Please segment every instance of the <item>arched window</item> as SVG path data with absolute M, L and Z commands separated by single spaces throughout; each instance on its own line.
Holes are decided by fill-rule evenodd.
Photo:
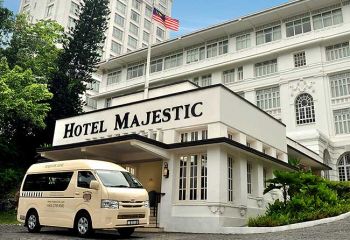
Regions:
M 304 93 L 299 95 L 296 99 L 295 103 L 296 115 L 296 120 L 298 125 L 312 123 L 316 122 L 315 121 L 315 115 L 314 104 L 313 99 L 311 95 L 306 93 Z
M 338 167 L 339 181 L 350 181 L 350 153 L 345 153 L 347 154 L 342 155 L 338 162 Z

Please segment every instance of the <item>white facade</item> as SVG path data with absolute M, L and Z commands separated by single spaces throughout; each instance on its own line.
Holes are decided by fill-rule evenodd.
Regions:
M 152 9 L 151 0 L 110 0 L 110 9 L 111 13 L 109 17 L 108 29 L 106 33 L 106 39 L 103 51 L 103 59 L 108 59 L 137 49 L 146 47 L 151 40 L 152 44 L 161 42 L 168 39 L 170 35 L 169 30 L 157 22 L 153 28 L 151 27 Z M 48 19 L 55 20 L 64 27 L 67 31 L 75 25 L 74 21 L 78 19 L 79 4 L 80 0 L 21 0 L 20 12 L 29 14 L 29 19 L 33 22 L 44 19 Z M 171 16 L 172 0 L 155 0 L 155 6 L 164 13 Z M 151 32 L 153 30 L 153 37 L 150 41 Z
M 217 85 L 201 88 L 188 81 L 149 89 L 151 99 L 139 100 L 138 93 L 131 94 L 120 98 L 120 104 L 111 108 L 98 110 L 69 118 L 58 120 L 56 124 L 53 147 L 39 150 L 42 156 L 51 160 L 92 159 L 111 161 L 120 164 L 136 175 L 148 192 L 155 191 L 161 194 L 157 218 L 159 225 L 166 231 L 208 233 L 224 233 L 226 227 L 246 225 L 248 218 L 263 213 L 268 203 L 281 197 L 277 190 L 264 195 L 265 181 L 273 177 L 274 169 L 292 171 L 297 169 L 288 164 L 289 144 L 298 151 L 304 152 L 305 158 L 311 165 L 316 163 L 312 169 L 326 169 L 303 146 L 292 143 L 286 137 L 286 129 L 285 125 L 222 85 Z M 238 111 L 231 111 L 232 107 Z M 131 97 L 134 101 L 130 102 Z
M 349 45 L 350 35 L 350 0 L 299 0 L 215 26 L 156 45 L 152 49 L 152 59 L 150 79 L 151 86 L 186 80 L 190 80 L 202 87 L 220 83 L 226 86 L 287 125 L 287 136 L 306 146 L 320 156 L 333 170 L 323 174 L 331 179 L 350 180 L 350 158 L 347 154 L 350 149 L 350 53 Z M 103 63 L 99 66 L 102 77 L 102 81 L 99 92 L 91 96 L 95 109 L 118 105 L 122 95 L 143 89 L 145 77 L 146 49 L 126 54 Z

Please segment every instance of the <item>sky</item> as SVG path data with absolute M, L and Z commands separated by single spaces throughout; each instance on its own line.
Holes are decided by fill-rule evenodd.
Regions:
M 179 32 L 172 32 L 170 37 L 175 37 L 195 31 L 203 28 L 246 15 L 288 2 L 288 0 L 173 0 L 173 4 L 172 17 L 180 20 L 180 28 Z M 20 0 L 4 0 L 4 6 L 15 12 L 17 12 L 19 8 L 19 4 Z

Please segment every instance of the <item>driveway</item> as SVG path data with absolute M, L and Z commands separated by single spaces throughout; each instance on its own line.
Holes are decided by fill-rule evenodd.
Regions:
M 350 240 L 350 218 L 349 218 L 332 223 L 319 225 L 314 227 L 275 233 L 261 234 L 235 235 L 196 234 L 168 233 L 136 233 L 129 239 L 138 239 L 167 240 L 181 240 L 185 239 L 192 240 L 224 240 L 228 239 L 241 240 L 295 240 L 303 239 L 312 240 Z M 0 240 L 7 239 L 33 239 L 58 240 L 79 239 L 66 229 L 44 228 L 42 230 L 40 234 L 29 234 L 24 227 L 15 225 L 0 225 Z M 99 231 L 90 239 L 123 239 L 114 231 Z

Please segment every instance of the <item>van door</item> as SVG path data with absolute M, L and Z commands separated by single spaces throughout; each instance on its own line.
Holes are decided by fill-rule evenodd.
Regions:
M 76 205 L 76 212 L 82 209 L 84 209 L 88 210 L 90 215 L 92 219 L 94 222 L 94 218 L 95 212 L 99 210 L 101 203 L 101 190 L 102 186 L 101 185 L 99 190 L 90 189 L 90 183 L 92 180 L 96 180 L 95 176 L 94 175 L 91 171 L 78 171 L 76 190 L 74 194 L 75 195 Z

